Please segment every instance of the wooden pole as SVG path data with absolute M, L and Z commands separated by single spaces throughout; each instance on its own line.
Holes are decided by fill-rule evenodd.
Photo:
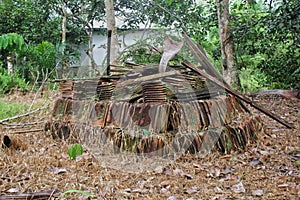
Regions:
M 201 45 L 197 44 L 199 45 L 194 44 L 193 42 L 188 35 L 184 32 L 182 34 L 184 39 L 191 51 L 194 56 L 203 66 L 208 74 L 216 78 L 226 86 L 230 88 L 230 86 L 223 78 L 220 74 L 211 63 L 204 50 Z M 249 109 L 243 104 L 240 99 L 237 99 L 242 107 L 246 112 L 250 113 Z
M 229 93 L 233 95 L 239 99 L 250 105 L 278 122 L 286 127 L 291 129 L 294 128 L 293 125 L 289 124 L 289 123 L 282 119 L 278 116 L 274 114 L 262 107 L 251 101 L 250 99 L 243 95 L 235 91 L 226 84 L 223 83 L 219 80 L 210 75 L 203 70 L 200 69 L 194 66 L 190 63 L 185 61 L 185 62 L 182 63 L 184 66 L 190 69 L 195 72 L 211 81 L 220 87 L 221 87 L 224 89 Z
M 108 34 L 107 43 L 107 76 L 111 75 L 110 74 L 110 66 L 111 58 L 110 60 L 111 50 L 111 46 L 112 34 L 112 30 L 107 30 L 107 36 Z

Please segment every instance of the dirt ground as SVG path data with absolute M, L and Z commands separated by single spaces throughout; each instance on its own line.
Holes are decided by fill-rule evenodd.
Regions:
M 266 96 L 262 97 L 254 97 L 254 101 L 275 113 L 294 125 L 296 129 L 287 129 L 263 114 L 260 114 L 265 124 L 266 133 L 259 135 L 257 143 L 251 144 L 244 150 L 236 151 L 224 156 L 218 153 L 212 153 L 201 159 L 193 155 L 185 155 L 171 164 L 159 167 L 155 170 L 143 173 L 127 173 L 114 169 L 109 166 L 104 166 L 87 151 L 75 162 L 70 159 L 67 152 L 71 144 L 54 140 L 42 131 L 37 132 L 13 134 L 17 130 L 11 125 L 0 124 L 1 139 L 5 133 L 14 141 L 14 146 L 8 149 L 0 149 L 0 199 L 9 199 L 9 196 L 5 197 L 1 195 L 12 195 L 39 192 L 43 191 L 56 190 L 51 198 L 43 199 L 52 199 L 60 193 L 69 190 L 79 190 L 86 191 L 95 195 L 92 199 L 167 199 L 171 200 L 184 199 L 300 199 L 300 101 L 287 99 L 277 96 Z M 16 94 L 3 97 L 8 101 L 25 102 L 32 102 L 34 94 L 24 96 Z M 90 199 L 87 195 L 76 193 L 67 194 L 63 199 Z M 40 105 L 46 102 L 53 102 L 55 95 L 48 95 L 35 101 Z M 31 121 L 47 121 L 52 104 L 47 111 L 37 117 Z M 33 124 L 28 130 L 33 130 L 42 126 Z M 27 119 L 15 122 L 8 122 L 16 126 Z

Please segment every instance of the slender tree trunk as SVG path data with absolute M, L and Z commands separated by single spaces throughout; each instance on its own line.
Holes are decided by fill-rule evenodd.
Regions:
M 65 51 L 66 35 L 66 30 L 67 16 L 67 12 L 64 4 L 62 1 L 61 5 L 62 13 L 62 36 L 61 40 L 62 46 L 62 63 L 61 74 L 62 78 L 65 78 L 66 74 L 67 62 L 65 58 Z
M 119 47 L 117 33 L 115 18 L 113 2 L 113 0 L 105 0 L 106 15 L 107 25 L 107 30 L 110 31 L 111 31 L 111 38 L 108 39 L 112 40 L 110 42 L 110 49 L 108 49 L 109 53 L 107 55 L 111 56 L 110 57 L 108 60 L 110 60 L 110 63 L 106 63 L 109 65 L 111 64 L 116 65 L 120 62 L 118 62 L 119 56 Z
M 89 47 L 87 53 L 87 54 L 90 59 L 91 63 L 91 67 L 93 71 L 93 74 L 96 75 L 97 75 L 97 65 L 94 58 L 93 51 L 94 47 L 93 40 L 93 27 L 88 27 L 88 29 L 86 31 L 87 34 L 89 39 Z
M 6 59 L 7 67 L 8 71 L 8 75 L 9 74 L 13 73 L 13 68 L 12 57 L 10 56 L 9 55 Z
M 63 13 L 62 20 L 62 42 L 61 40 L 62 44 L 65 44 L 66 38 L 66 26 L 67 16 L 64 14 Z
M 88 34 L 89 40 L 89 56 L 91 60 L 91 65 L 93 70 L 96 70 L 96 65 L 97 67 L 95 60 L 94 61 L 93 51 L 94 47 L 93 40 L 93 29 L 91 28 Z
M 215 2 L 217 6 L 217 10 L 219 27 L 220 37 L 221 48 L 222 60 L 222 65 L 223 75 L 226 82 L 237 89 L 241 88 L 240 87 L 240 82 L 239 80 L 237 67 L 234 48 L 233 38 L 231 32 L 231 28 L 229 24 L 229 0 L 215 0 Z

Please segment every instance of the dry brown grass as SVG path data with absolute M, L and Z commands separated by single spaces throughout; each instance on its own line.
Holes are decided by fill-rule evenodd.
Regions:
M 62 192 L 71 189 L 77 189 L 87 191 L 96 195 L 95 199 L 167 199 L 173 197 L 181 199 L 300 199 L 300 164 L 295 160 L 300 154 L 300 117 L 299 113 L 300 101 L 293 101 L 277 97 L 255 99 L 261 104 L 282 116 L 297 127 L 293 130 L 288 130 L 262 114 L 266 127 L 266 134 L 259 136 L 258 143 L 249 145 L 245 151 L 233 152 L 229 155 L 211 154 L 200 160 L 193 155 L 187 155 L 166 166 L 159 170 L 137 174 L 118 171 L 108 166 L 104 166 L 87 151 L 77 160 L 77 169 L 75 163 L 67 156 L 67 151 L 71 144 L 60 141 L 56 141 L 43 132 L 17 135 L 10 135 L 14 143 L 13 148 L 5 149 L 0 149 L 0 194 L 14 194 L 13 191 L 20 193 L 38 192 L 44 190 L 56 189 Z M 76 194 L 68 194 L 64 199 L 88 199 L 86 195 Z M 31 96 L 13 98 L 8 96 L 12 100 L 30 102 Z M 240 182 L 245 190 L 239 193 L 236 188 Z M 7 133 L 8 129 L 1 127 L 0 131 Z M 259 189 L 263 191 L 262 196 L 257 196 Z M 53 101 L 52 96 L 46 101 Z M 79 178 L 76 182 L 76 172 Z M 42 97 L 38 101 L 43 102 Z

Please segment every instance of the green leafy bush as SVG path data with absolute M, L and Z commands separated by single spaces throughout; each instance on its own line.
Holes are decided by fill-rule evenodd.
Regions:
M 55 68 L 56 62 L 56 47 L 52 43 L 45 41 L 43 41 L 43 42 L 37 45 L 28 45 L 24 51 L 19 54 L 20 59 L 21 58 L 25 58 L 21 62 L 17 63 L 17 69 L 18 73 L 28 81 L 33 82 L 37 79 L 38 77 L 40 82 L 48 72 L 48 74 Z M 50 75 L 50 78 L 53 78 L 55 76 L 55 72 Z
M 21 91 L 24 92 L 28 91 L 28 84 L 25 80 L 25 79 L 19 77 L 19 75 L 15 73 L 9 74 L 8 73 L 6 69 L 1 68 L 1 65 L 0 68 L 0 94 L 3 94 L 11 92 L 15 90 Z
M 270 82 L 270 77 L 258 67 L 260 64 L 265 62 L 266 55 L 258 53 L 254 55 L 244 55 L 239 58 L 239 66 L 241 67 L 239 76 L 241 84 L 241 89 L 242 87 L 243 92 L 255 92 L 261 90 L 266 89 L 271 85 L 267 84 Z
M 23 37 L 15 33 L 7 33 L 9 34 L 4 34 L 0 36 L 0 50 L 8 50 L 12 51 L 13 50 L 17 50 L 19 51 L 24 47 L 25 43 Z
M 149 44 L 140 42 L 137 42 L 137 44 L 131 46 L 124 51 L 121 57 L 121 62 L 125 62 L 127 61 L 139 64 L 155 64 L 159 63 L 161 56 L 159 52 L 155 51 L 153 51 L 153 49 Z
M 251 67 L 247 68 L 242 68 L 240 71 L 240 77 L 241 87 L 244 93 L 245 92 L 254 92 L 266 89 L 268 88 L 267 82 L 268 84 L 269 80 L 268 82 L 268 77 L 265 73 L 258 69 L 256 68 Z
M 263 85 L 268 85 L 268 88 L 272 89 L 281 88 L 300 88 L 300 70 L 299 66 L 300 62 L 299 39 L 300 24 L 300 15 L 296 14 L 300 12 L 300 5 L 299 0 L 288 0 L 287 2 L 277 1 L 272 1 L 267 5 L 265 1 L 259 0 L 261 1 L 254 1 L 250 4 L 243 1 L 237 1 L 233 3 L 232 16 L 232 25 L 236 48 L 237 58 L 248 65 L 241 64 L 240 69 L 247 67 L 257 74 L 261 74 L 262 71 L 268 78 L 260 81 L 268 81 Z M 257 55 L 263 55 L 263 60 L 258 57 Z M 258 59 L 257 62 L 253 59 Z

